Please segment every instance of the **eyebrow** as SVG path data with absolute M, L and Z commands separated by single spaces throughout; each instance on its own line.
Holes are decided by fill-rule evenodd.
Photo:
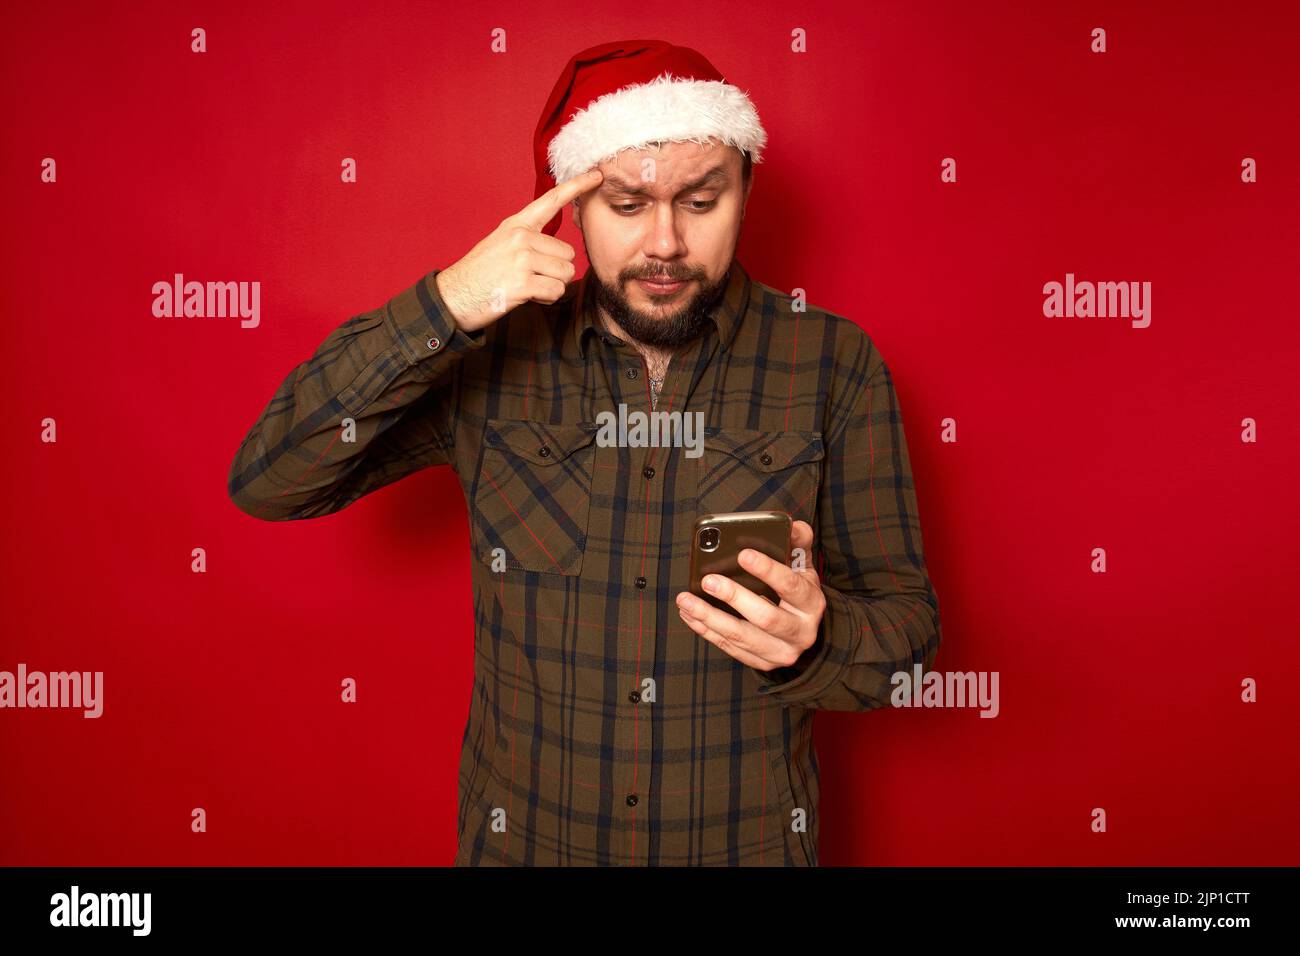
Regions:
M 648 191 L 645 184 L 625 179 L 620 175 L 612 173 L 606 175 L 601 187 L 604 191 L 633 196 L 647 195 Z M 720 165 L 712 168 L 693 181 L 685 184 L 678 194 L 697 190 L 713 183 L 724 185 L 728 182 L 729 178 L 724 168 Z

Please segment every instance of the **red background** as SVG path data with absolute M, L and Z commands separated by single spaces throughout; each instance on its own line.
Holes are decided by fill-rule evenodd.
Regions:
M 233 452 L 283 377 L 337 325 L 452 261 L 531 196 L 530 137 L 552 82 L 571 53 L 597 42 L 650 35 L 696 47 L 753 96 L 769 133 L 739 253 L 753 277 L 860 322 L 889 362 L 900 397 L 945 637 L 937 667 L 1001 673 L 1001 716 L 942 709 L 819 714 L 823 864 L 1280 864 L 1297 862 L 1297 650 L 1292 598 L 1297 567 L 1296 274 L 1300 212 L 1296 4 L 967 3 L 798 5 L 751 0 L 613 8 L 576 4 L 8 4 L 0 33 L 3 139 L 5 386 L 0 670 L 104 670 L 104 717 L 65 710 L 0 710 L 0 862 L 7 864 L 448 864 L 455 851 L 456 768 L 472 676 L 467 517 L 453 474 L 430 469 L 322 520 L 269 525 L 240 514 L 225 496 Z M 262 282 L 262 322 L 153 318 L 151 285 L 178 272 L 190 279 Z M 1042 316 L 1042 285 L 1069 272 L 1086 281 L 1152 281 L 1152 324 Z M 358 704 L 339 702 L 342 678 L 358 679 Z M 357 158 L 359 183 L 339 182 L 342 158 Z M 808 30 L 808 54 L 788 52 L 793 28 Z M 207 28 L 208 53 L 190 53 L 192 27 Z M 1258 680 L 1259 703 L 1239 701 L 1242 678 Z M 959 182 L 939 182 L 942 158 L 957 159 Z M 1089 52 L 1095 26 L 1108 30 L 1109 53 Z M 508 30 L 508 53 L 490 53 L 492 28 Z M 191 808 L 207 808 L 208 832 L 191 833 Z M 58 160 L 58 184 L 39 181 L 44 157 Z M 1259 183 L 1239 181 L 1245 156 L 1258 160 Z M 58 444 L 39 441 L 44 417 L 58 420 Z M 1108 573 L 1089 571 L 1092 548 L 1107 549 Z M 1091 833 L 1091 808 L 1107 809 L 1108 832 Z M 958 443 L 939 442 L 944 417 L 957 419 Z M 1259 422 L 1258 444 L 1239 441 L 1246 416 Z M 207 549 L 207 573 L 190 572 L 193 547 Z M 560 237 L 582 246 L 567 216 Z

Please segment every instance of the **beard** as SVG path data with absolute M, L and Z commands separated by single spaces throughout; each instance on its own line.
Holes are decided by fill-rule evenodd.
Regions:
M 626 270 L 619 274 L 617 287 L 607 284 L 592 270 L 596 285 L 595 300 L 597 307 L 604 310 L 629 337 L 644 345 L 655 348 L 673 350 L 695 339 L 709 327 L 711 310 L 726 288 L 729 271 L 715 282 L 710 282 L 704 274 L 687 268 L 669 266 L 664 268 L 644 267 Z M 699 289 L 685 302 L 665 311 L 647 312 L 633 308 L 622 289 L 636 279 L 697 280 Z

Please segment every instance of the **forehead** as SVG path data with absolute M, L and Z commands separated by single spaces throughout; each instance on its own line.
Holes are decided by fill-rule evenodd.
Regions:
M 608 191 L 623 185 L 630 185 L 652 191 L 660 190 L 669 191 L 696 180 L 719 166 L 729 179 L 737 177 L 742 165 L 741 155 L 737 149 L 711 140 L 705 143 L 687 142 L 670 142 L 659 144 L 651 144 L 644 148 L 624 150 L 598 165 L 605 176 L 603 187 Z M 645 170 L 651 170 L 654 179 L 645 182 L 643 177 Z

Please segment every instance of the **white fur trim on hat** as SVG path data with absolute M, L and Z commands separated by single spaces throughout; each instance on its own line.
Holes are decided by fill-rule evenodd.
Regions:
M 754 163 L 758 163 L 767 138 L 754 106 L 743 91 L 725 82 L 674 77 L 666 72 L 647 83 L 634 84 L 595 99 L 587 108 L 578 110 L 548 145 L 549 168 L 558 183 L 566 181 L 627 148 L 641 148 L 653 142 L 704 142 L 712 138 L 751 154 Z

